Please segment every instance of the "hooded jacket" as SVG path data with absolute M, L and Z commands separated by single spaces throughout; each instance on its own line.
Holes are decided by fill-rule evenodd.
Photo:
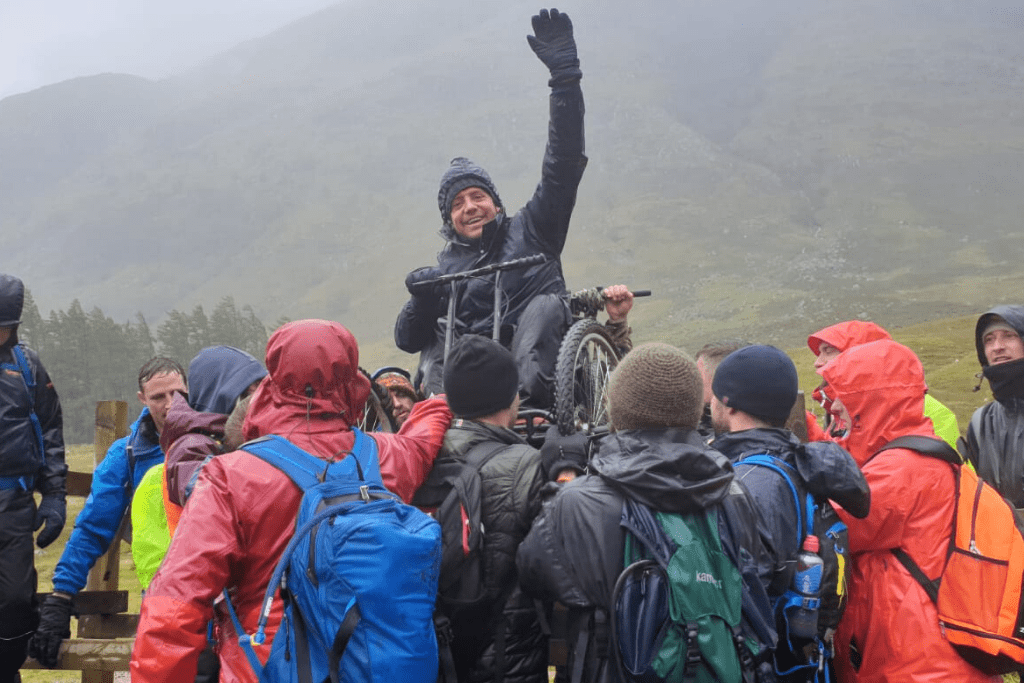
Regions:
M 821 343 L 827 343 L 842 352 L 859 345 L 883 339 L 892 339 L 887 331 L 873 322 L 852 320 L 839 323 L 823 329 L 808 337 L 808 346 L 817 357 Z M 936 435 L 955 448 L 960 435 L 960 431 L 957 419 L 953 412 L 932 395 L 925 393 L 923 414 L 932 421 Z M 827 410 L 829 399 L 821 386 L 814 391 L 814 396 Z M 821 430 L 810 430 L 817 434 L 821 434 Z
M 935 436 L 932 424 L 922 415 L 925 383 L 922 365 L 911 350 L 891 340 L 880 340 L 849 349 L 823 368 L 822 375 L 850 415 L 849 435 L 839 441 L 857 461 L 871 490 L 870 513 L 862 520 L 840 508 L 836 510 L 848 527 L 852 563 L 848 605 L 835 637 L 835 663 L 840 681 L 976 682 L 992 680 L 963 660 L 941 634 L 936 608 L 921 586 L 895 558 L 891 549 L 900 548 L 909 554 L 930 579 L 939 576 L 944 567 L 955 504 L 955 480 L 952 465 L 910 450 L 897 448 L 877 453 L 882 447 L 901 435 Z
M 164 456 L 159 444 L 155 426 L 147 408 L 143 408 L 141 414 L 131 426 L 128 436 L 114 442 L 93 473 L 90 493 L 81 512 L 76 519 L 74 528 L 54 571 L 53 580 L 54 589 L 74 595 L 84 587 L 90 570 L 98 558 L 107 551 L 131 500 L 134 491 L 150 468 L 163 462 Z
M 577 193 L 587 161 L 584 151 L 584 105 L 578 78 L 573 82 L 560 82 L 553 85 L 550 96 L 548 141 L 542 165 L 542 178 L 532 198 L 511 219 L 500 209 L 494 220 L 485 226 L 479 239 L 469 240 L 458 235 L 449 222 L 440 231 L 447 244 L 438 255 L 438 275 L 459 272 L 536 254 L 544 255 L 548 259 L 540 264 L 501 273 L 500 279 L 503 296 L 502 324 L 515 328 L 522 313 L 531 300 L 542 294 L 565 295 L 566 288 L 560 259 Z M 419 352 L 439 339 L 436 326 L 439 316 L 446 315 L 446 289 L 439 298 L 412 297 L 404 306 L 397 319 L 394 333 L 396 346 L 409 353 Z M 470 333 L 490 337 L 492 332 L 495 275 L 460 283 L 457 298 L 458 335 Z
M 20 345 L 35 385 L 34 395 L 30 395 L 13 350 L 17 342 L 16 327 L 21 318 L 24 296 L 24 286 L 21 279 L 0 273 L 0 326 L 16 328 L 0 349 L 0 461 L 0 477 L 25 478 L 34 482 L 29 485 L 44 494 L 64 495 L 66 470 L 62 412 L 56 390 L 36 352 L 24 345 Z M 40 452 L 39 440 L 30 417 L 34 412 L 40 424 L 44 453 Z
M 452 648 L 459 680 L 467 682 L 495 681 L 498 661 L 496 635 L 500 619 L 504 622 L 503 680 L 509 683 L 547 683 L 547 639 L 542 633 L 533 601 L 526 598 L 518 587 L 515 553 L 540 508 L 540 490 L 544 482 L 539 453 L 511 430 L 472 420 L 456 420 L 446 436 L 440 457 L 462 460 L 475 447 L 499 449 L 480 469 L 481 487 L 481 522 L 484 528 L 483 551 L 484 579 L 488 590 L 495 598 L 479 612 L 455 614 L 451 620 L 453 635 Z
M 694 513 L 717 506 L 719 530 L 723 548 L 741 572 L 752 604 L 760 606 L 756 613 L 745 613 L 748 630 L 757 633 L 762 644 L 774 648 L 776 635 L 772 624 L 771 611 L 763 586 L 769 582 L 773 567 L 758 538 L 757 516 L 742 488 L 735 482 L 732 466 L 725 456 L 703 444 L 697 432 L 661 429 L 616 431 L 601 441 L 599 454 L 591 462 L 590 473 L 565 484 L 545 506 L 517 552 L 520 584 L 527 593 L 548 602 L 560 601 L 573 615 L 599 609 L 609 613 L 614 585 L 623 568 L 625 535 L 620 523 L 625 495 L 659 512 Z M 615 683 L 621 679 L 605 653 L 594 670 L 585 664 L 584 680 L 593 683 Z M 571 615 L 567 643 L 575 643 L 579 621 Z M 568 668 L 574 665 L 574 651 L 570 645 Z
M 980 317 L 976 326 L 976 347 L 983 374 L 989 380 L 995 400 L 978 408 L 973 415 L 965 437 L 959 444 L 962 453 L 974 466 L 980 477 L 997 489 L 1015 507 L 1024 509 L 1024 359 L 989 366 L 985 356 L 982 336 L 992 317 L 1001 317 L 1024 338 L 1024 306 L 1002 306 L 995 307 Z
M 221 683 L 256 682 L 230 619 L 221 606 L 214 610 L 214 600 L 227 587 L 244 629 L 255 631 L 260 604 L 273 571 L 294 530 L 294 523 L 302 493 L 283 472 L 243 450 L 214 457 L 203 467 L 166 556 L 143 601 L 131 665 L 132 681 L 188 681 L 195 676 L 197 659 L 206 642 L 206 623 L 215 616 L 218 627 Z M 268 378 L 263 381 L 252 399 L 245 424 L 246 439 L 275 433 L 327 461 L 343 457 L 355 443 L 351 426 L 357 421 L 370 390 L 369 382 L 358 370 L 358 351 L 354 337 L 339 324 L 319 319 L 288 323 L 273 334 L 267 346 Z M 418 403 L 398 434 L 374 434 L 384 485 L 407 501 L 425 479 L 452 417 L 442 397 Z M 283 613 L 279 599 L 273 605 L 265 644 L 255 649 L 264 662 Z
M 169 410 L 161 437 L 161 444 L 167 456 L 165 473 L 169 505 L 177 506 L 179 510 L 167 510 L 171 516 L 177 517 L 189 494 L 204 460 L 222 451 L 221 445 L 226 420 L 242 393 L 252 384 L 263 379 L 267 374 L 262 364 L 249 354 L 230 346 L 216 346 L 202 349 L 191 362 L 189 368 L 189 393 L 187 403 L 181 395 L 175 397 Z

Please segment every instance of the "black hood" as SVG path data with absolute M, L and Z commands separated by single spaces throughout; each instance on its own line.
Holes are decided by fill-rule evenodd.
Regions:
M 19 278 L 5 274 L 0 274 L 0 327 L 10 327 L 18 325 L 21 321 L 24 298 L 24 284 Z
M 734 477 L 733 468 L 727 457 L 705 445 L 696 431 L 653 429 L 649 430 L 626 430 L 613 433 L 601 440 L 598 453 L 591 463 L 591 468 L 612 487 L 629 497 L 654 509 L 676 513 L 690 513 L 707 508 L 722 501 L 728 493 Z
M 791 431 L 783 429 L 746 429 L 720 435 L 712 442 L 712 446 L 724 453 L 734 462 L 751 455 L 767 453 L 774 455 L 795 466 L 807 489 L 814 496 L 834 501 L 856 518 L 866 518 L 870 508 L 870 490 L 862 473 L 851 455 L 837 444 L 829 441 L 802 443 Z
M 1005 320 L 1024 340 L 1024 306 L 1016 305 L 999 305 L 980 316 L 977 322 L 975 336 L 977 354 L 980 365 L 984 368 L 988 366 L 983 347 L 982 336 L 985 329 L 991 322 L 993 317 L 999 317 Z

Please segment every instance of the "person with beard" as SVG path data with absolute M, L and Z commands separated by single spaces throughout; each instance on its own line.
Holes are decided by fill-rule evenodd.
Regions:
M 727 339 L 718 341 L 710 342 L 701 347 L 694 356 L 702 381 L 702 392 L 703 410 L 698 430 L 701 434 L 709 439 L 713 438 L 715 431 L 712 423 L 711 412 L 711 402 L 713 397 L 712 384 L 717 367 L 728 355 L 739 349 L 751 344 L 746 341 L 735 339 Z
M 528 36 L 529 45 L 550 72 L 550 118 L 541 179 L 532 198 L 514 216 L 509 216 L 487 171 L 466 157 L 455 157 L 441 179 L 437 203 L 443 223 L 441 234 L 448 243 L 438 255 L 438 266 L 416 269 L 405 278 L 411 297 L 400 312 L 393 331 L 397 347 L 409 353 L 421 353 L 414 385 L 423 397 L 443 391 L 444 326 L 438 319 L 446 315 L 448 287 L 419 289 L 414 285 L 437 277 L 533 255 L 544 255 L 543 263 L 501 273 L 500 286 L 503 300 L 501 342 L 514 353 L 519 371 L 522 396 L 527 407 L 546 408 L 551 404 L 554 368 L 559 345 L 571 321 L 569 299 L 560 261 L 580 181 L 588 160 L 584 154 L 584 105 L 580 82 L 582 75 L 571 21 L 566 13 L 544 9 L 532 18 L 534 35 Z M 465 333 L 492 336 L 495 275 L 463 282 L 457 294 L 456 320 L 449 321 L 458 337 Z
M 206 644 L 208 621 L 215 619 L 223 683 L 256 680 L 224 603 L 214 607 L 215 598 L 228 588 L 243 628 L 250 633 L 257 628 L 264 594 L 273 572 L 292 535 L 302 492 L 284 472 L 242 449 L 213 457 L 203 466 L 163 562 L 144 598 L 130 667 L 133 682 L 194 680 L 199 656 Z M 358 347 L 352 334 L 338 323 L 321 320 L 300 320 L 283 325 L 267 341 L 266 367 L 269 373 L 252 396 L 243 429 L 246 441 L 274 433 L 329 463 L 343 458 L 352 450 L 357 436 L 352 427 L 360 420 L 371 382 L 358 368 Z M 383 485 L 407 502 L 427 476 L 452 416 L 442 396 L 418 403 L 398 434 L 369 434 L 376 447 Z M 255 646 L 256 655 L 265 663 L 284 612 L 279 598 L 273 602 L 264 645 Z
M 936 437 L 932 423 L 924 414 L 925 379 L 922 365 L 912 350 L 887 338 L 847 349 L 821 369 L 833 398 L 831 410 L 848 428 L 835 441 L 848 451 L 860 467 L 871 491 L 870 513 L 862 519 L 839 507 L 836 512 L 847 525 L 852 564 L 848 604 L 835 636 L 835 664 L 840 682 L 891 681 L 983 683 L 1001 680 L 982 673 L 960 656 L 943 634 L 934 602 L 893 553 L 896 548 L 909 555 L 927 577 L 940 576 L 945 566 L 956 503 L 956 475 L 950 464 L 906 448 L 881 449 L 900 436 Z
M 1024 340 L 1024 305 L 1000 305 L 981 315 L 976 325 L 976 348 L 983 375 L 989 382 L 995 400 L 980 407 L 974 412 L 965 436 L 958 444 L 960 451 L 975 468 L 980 477 L 993 486 L 1016 508 L 1024 508 Z
M 712 385 L 711 417 L 717 435 L 710 445 L 733 461 L 737 479 L 747 491 L 763 522 L 762 539 L 773 561 L 774 572 L 765 587 L 771 600 L 779 601 L 794 582 L 794 571 L 802 540 L 798 535 L 800 512 L 788 481 L 772 469 L 743 462 L 751 456 L 771 455 L 790 467 L 800 502 L 810 493 L 818 506 L 828 506 L 831 499 L 859 518 L 866 516 L 871 505 L 868 485 L 852 457 L 834 442 L 813 442 L 803 444 L 785 425 L 799 393 L 796 366 L 784 352 L 771 346 L 750 345 L 731 353 L 717 366 Z M 780 609 L 776 615 L 780 646 L 775 650 L 776 671 L 787 671 L 801 666 L 795 673 L 779 679 L 792 682 L 814 680 L 818 667 L 811 667 L 801 649 L 809 642 L 787 638 L 787 619 Z M 841 594 L 828 619 L 838 622 L 846 596 Z M 841 577 L 837 589 L 844 590 L 845 577 Z M 822 602 L 832 605 L 826 595 Z

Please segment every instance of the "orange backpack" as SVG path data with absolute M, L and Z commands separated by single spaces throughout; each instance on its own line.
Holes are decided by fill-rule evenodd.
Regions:
M 905 448 L 951 463 L 956 476 L 956 504 L 946 562 L 940 578 L 929 579 L 909 555 L 900 548 L 892 549 L 893 554 L 922 586 L 937 607 L 939 621 L 945 637 L 965 660 L 984 672 L 994 674 L 1024 671 L 1024 606 L 1022 600 L 1024 581 L 1024 524 L 1014 509 L 992 486 L 980 479 L 970 467 L 963 467 L 959 454 L 941 440 L 920 436 L 903 436 L 885 445 L 879 452 L 892 448 Z

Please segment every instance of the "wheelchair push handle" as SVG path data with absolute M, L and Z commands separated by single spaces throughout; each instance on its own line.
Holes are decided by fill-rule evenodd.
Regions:
M 652 291 L 647 289 L 642 290 L 631 290 L 631 294 L 632 294 L 634 298 L 643 297 L 648 297 L 652 295 Z M 597 289 L 600 294 L 607 287 L 603 286 L 598 286 Z
M 537 254 L 499 263 L 487 265 L 476 269 L 443 275 L 436 278 L 415 283 L 410 289 L 414 291 L 422 291 L 436 286 L 478 277 L 496 272 L 526 267 L 542 263 L 549 259 L 543 255 Z

